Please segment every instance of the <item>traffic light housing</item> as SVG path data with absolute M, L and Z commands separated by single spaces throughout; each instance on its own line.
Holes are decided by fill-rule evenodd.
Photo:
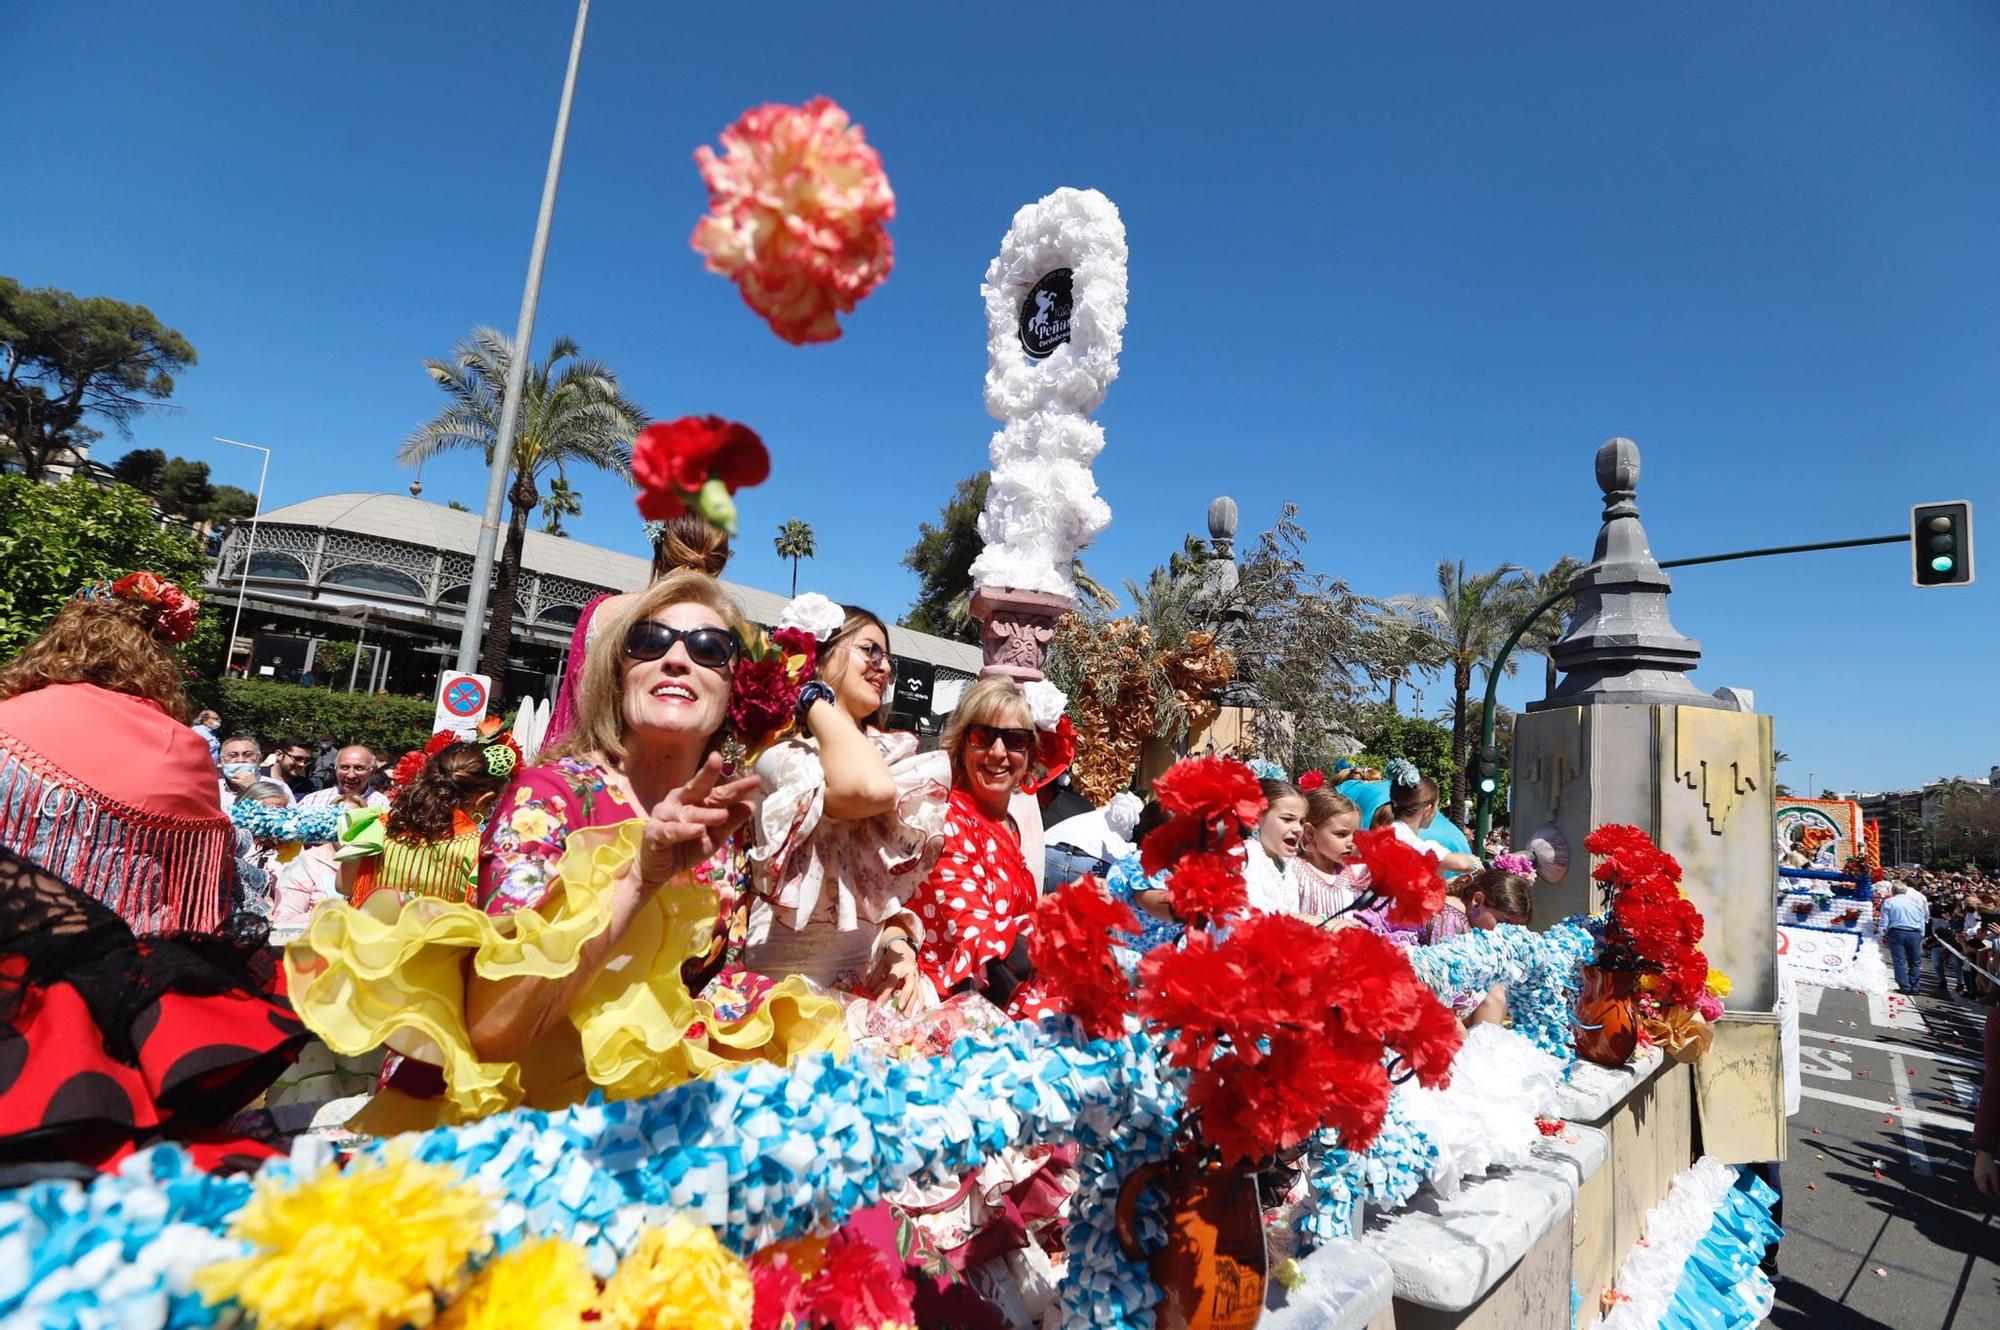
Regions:
M 1911 535 L 1914 583 L 1919 587 L 1965 585 L 1973 582 L 1973 558 L 1970 502 L 1961 501 L 1914 505 L 1911 511 Z
M 1497 750 L 1494 745 L 1487 744 L 1480 747 L 1477 754 L 1475 768 L 1476 788 L 1480 793 L 1493 794 L 1497 789 L 1497 777 L 1499 769 Z

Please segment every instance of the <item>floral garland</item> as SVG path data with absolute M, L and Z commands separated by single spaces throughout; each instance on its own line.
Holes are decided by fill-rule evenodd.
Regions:
M 1485 993 L 1496 984 L 1506 984 L 1513 1028 L 1541 1050 L 1567 1062 L 1574 1059 L 1573 1007 L 1580 989 L 1580 967 L 1592 960 L 1598 945 L 1588 921 L 1574 917 L 1541 934 L 1507 923 L 1490 930 L 1476 930 L 1435 944 L 1411 947 L 1407 954 L 1415 974 L 1445 1002 Z
M 257 840 L 266 842 L 312 844 L 332 841 L 335 837 L 341 811 L 339 807 L 304 808 L 294 805 L 274 807 L 247 799 L 238 799 L 230 807 L 229 816 L 233 824 Z
M 1117 373 L 1126 311 L 1126 239 L 1116 207 L 1099 191 L 1064 188 L 1018 210 L 982 285 L 989 325 L 989 362 L 985 388 L 987 410 L 1004 425 L 990 440 L 991 482 L 978 528 L 986 544 L 970 570 L 975 587 L 1002 587 L 1074 597 L 1074 553 L 1108 524 L 1111 510 L 1098 493 L 1089 467 L 1105 445 L 1103 429 L 1086 416 L 1101 404 Z M 1071 273 L 1071 309 L 1066 339 L 1040 359 L 1030 357 L 1019 336 L 1023 309 L 1042 280 L 1059 269 Z

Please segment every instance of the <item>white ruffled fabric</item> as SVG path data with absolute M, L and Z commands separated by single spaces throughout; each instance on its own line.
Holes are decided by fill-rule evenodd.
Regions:
M 1621 1267 L 1615 1287 L 1621 1298 L 1608 1313 L 1591 1322 L 1591 1330 L 1653 1330 L 1661 1324 L 1673 1301 L 1690 1255 L 1708 1234 L 1717 1213 L 1737 1179 L 1737 1171 L 1705 1155 L 1675 1179 L 1666 1198 L 1647 1214 L 1644 1238 L 1634 1246 Z M 1771 1298 L 1770 1280 L 1759 1270 L 1753 1269 L 1749 1303 L 1769 1309 Z
M 940 852 L 949 797 L 948 770 L 935 754 L 918 754 L 916 737 L 906 734 L 876 734 L 869 736 L 887 762 L 898 791 L 893 810 L 859 821 L 825 816 L 825 777 L 817 749 L 796 738 L 775 746 L 759 757 L 755 768 L 765 792 L 757 813 L 758 845 L 752 852 L 758 892 L 774 909 L 779 925 L 804 930 L 816 915 L 827 914 L 835 930 L 856 931 L 864 921 L 877 926 L 895 916 L 930 873 Z
M 1394 1091 L 1406 1115 L 1437 1144 L 1437 1158 L 1428 1181 L 1442 1198 L 1455 1198 L 1465 1181 L 1480 1177 L 1491 1169 L 1525 1162 L 1540 1136 L 1536 1118 L 1556 1115 L 1558 1090 L 1563 1081 L 1563 1064 L 1537 1048 L 1528 1039 L 1498 1024 L 1472 1026 L 1455 1058 L 1449 1085 L 1442 1090 L 1428 1090 L 1410 1081 Z

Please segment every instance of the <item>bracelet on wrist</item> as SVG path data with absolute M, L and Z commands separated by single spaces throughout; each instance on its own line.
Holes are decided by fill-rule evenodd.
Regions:
M 800 727 L 804 727 L 810 709 L 817 702 L 823 701 L 831 705 L 835 702 L 834 690 L 824 681 L 817 678 L 809 681 L 800 690 L 796 705 L 796 719 Z

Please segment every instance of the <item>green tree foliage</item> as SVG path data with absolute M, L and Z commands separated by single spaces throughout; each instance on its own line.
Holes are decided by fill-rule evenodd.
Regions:
M 972 591 L 971 567 L 984 545 L 977 524 L 989 489 L 990 474 L 984 471 L 959 481 L 941 511 L 936 525 L 920 523 L 918 539 L 905 554 L 902 563 L 919 578 L 918 592 L 904 620 L 909 627 L 941 637 L 976 643 L 979 639 L 978 626 L 958 612 Z
M 1553 648 L 1567 632 L 1575 603 L 1573 596 L 1566 595 L 1555 607 L 1541 617 L 1522 638 L 1520 647 L 1540 654 L 1545 658 L 1545 697 L 1553 694 L 1558 682 L 1558 671 L 1552 655 Z M 1565 590 L 1584 565 L 1573 557 L 1565 555 L 1535 579 L 1534 604 L 1559 590 Z
M 320 641 L 314 652 L 314 673 L 321 683 L 328 687 L 345 690 L 350 678 L 354 676 L 354 667 L 360 652 L 356 642 L 342 639 L 329 639 Z
M 791 594 L 797 596 L 798 565 L 801 560 L 814 558 L 816 554 L 815 536 L 812 527 L 801 519 L 789 519 L 779 526 L 774 542 L 775 551 L 779 557 L 790 561 L 792 565 Z
M 1464 561 L 1443 560 L 1437 570 L 1439 594 L 1433 597 L 1398 597 L 1394 603 L 1409 619 L 1439 643 L 1453 676 L 1453 770 L 1447 814 L 1462 825 L 1466 815 L 1466 773 L 1478 723 L 1476 711 L 1468 709 L 1475 666 L 1489 668 L 1501 644 L 1531 605 L 1533 581 L 1520 567 L 1509 564 L 1481 573 L 1467 573 Z M 1517 666 L 1511 657 L 1505 670 L 1511 675 Z
M 1930 867 L 1945 869 L 1976 867 L 1986 870 L 2000 869 L 2000 793 L 1957 778 L 1944 784 L 1934 797 L 1926 813 L 1928 849 L 1925 860 Z
M 615 373 L 598 361 L 581 359 L 577 343 L 566 335 L 555 338 L 544 360 L 527 368 L 514 439 L 510 522 L 500 559 L 480 657 L 480 672 L 503 679 L 520 579 L 522 550 L 531 513 L 544 500 L 537 481 L 551 470 L 563 478 L 572 465 L 589 465 L 630 479 L 631 441 L 646 420 L 641 408 L 624 396 Z M 449 398 L 445 408 L 406 440 L 397 456 L 400 465 L 419 466 L 440 453 L 470 450 L 493 462 L 512 351 L 511 340 L 496 329 L 481 326 L 455 348 L 449 360 L 424 359 L 425 371 Z
M 214 486 L 211 500 L 202 516 L 207 522 L 216 526 L 249 518 L 256 513 L 257 503 L 254 495 L 238 487 L 227 484 Z
M 157 498 L 164 512 L 187 521 L 198 521 L 205 515 L 215 497 L 208 463 L 173 457 L 166 462 L 160 473 Z
M 571 488 L 565 477 L 559 475 L 550 482 L 548 493 L 542 497 L 541 507 L 547 518 L 543 527 L 544 533 L 560 537 L 568 537 L 563 525 L 565 518 L 581 516 L 581 493 Z
M 111 467 L 114 479 L 146 494 L 157 496 L 161 486 L 161 475 L 167 463 L 167 457 L 162 450 L 155 448 L 130 450 Z
M 194 685 L 190 690 L 199 705 L 213 706 L 223 717 L 223 733 L 250 733 L 268 744 L 291 734 L 315 741 L 324 738 L 343 744 L 361 744 L 392 758 L 429 741 L 435 704 L 428 699 L 358 693 L 249 679 L 226 679 Z
M 148 308 L 103 297 L 80 297 L 52 287 L 26 289 L 14 278 L 0 277 L 0 432 L 12 441 L 28 478 L 42 479 L 49 467 L 80 459 L 80 448 L 98 434 L 84 423 L 86 415 L 108 421 L 123 434 L 140 414 L 173 395 L 176 374 L 197 362 L 195 349 L 179 332 L 162 324 Z
M 10 658 L 36 636 L 67 600 L 86 584 L 140 570 L 156 571 L 196 595 L 211 565 L 200 541 L 184 532 L 161 526 L 148 498 L 125 485 L 102 488 L 82 478 L 51 485 L 13 476 L 0 477 L 0 659 Z M 205 611 L 196 638 L 181 649 L 192 668 L 212 670 L 220 648 L 220 632 L 213 613 Z

